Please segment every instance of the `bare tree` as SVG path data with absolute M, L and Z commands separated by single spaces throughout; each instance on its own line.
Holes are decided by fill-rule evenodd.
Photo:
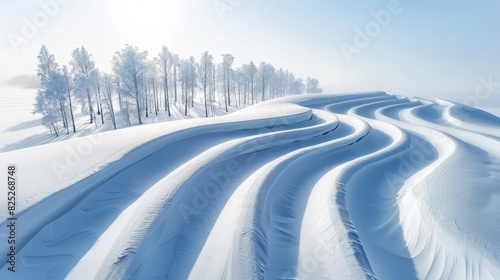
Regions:
M 253 62 L 251 60 L 250 63 L 248 65 L 247 72 L 247 76 L 249 80 L 249 84 L 251 96 L 251 102 L 252 106 L 254 103 L 254 99 L 255 79 L 257 72 L 257 68 Z
M 101 91 L 102 85 L 102 77 L 98 69 L 96 68 L 91 72 L 90 76 L 92 80 L 94 83 L 94 87 L 96 98 L 96 106 L 98 110 L 97 114 L 101 116 L 101 123 L 104 124 L 104 117 L 102 111 Z
M 72 88 L 73 88 L 69 73 L 67 68 L 64 64 L 63 69 L 63 75 L 65 82 L 68 101 L 70 113 L 70 115 L 72 123 L 73 133 L 76 133 L 75 119 L 74 118 L 73 107 Z
M 259 65 L 258 70 L 258 82 L 261 93 L 261 101 L 265 101 L 266 99 L 266 92 L 269 92 L 269 98 L 272 98 L 273 90 L 272 86 L 275 73 L 275 69 L 272 65 L 265 62 L 261 62 Z
M 307 77 L 306 82 L 306 93 L 321 93 L 323 89 L 319 88 L 319 82 L 317 79 L 309 77 Z
M 148 69 L 147 62 L 147 51 L 141 51 L 136 47 L 126 45 L 126 47 L 120 51 L 117 52 L 113 58 L 113 70 L 116 75 L 122 82 L 127 93 L 134 97 L 137 113 L 138 120 L 139 124 L 142 124 L 141 111 L 141 103 L 143 100 L 143 87 Z
M 234 57 L 230 54 L 222 54 L 223 59 L 222 66 L 223 87 L 224 91 L 225 101 L 225 108 L 227 113 L 228 111 L 228 106 L 231 106 L 231 95 L 230 97 L 231 83 L 232 65 L 234 61 Z
M 75 76 L 75 82 L 78 87 L 80 92 L 84 92 L 82 94 L 86 96 L 87 102 L 89 107 L 89 111 L 90 123 L 93 123 L 94 119 L 94 109 L 92 103 L 91 87 L 92 83 L 90 76 L 90 74 L 95 67 L 95 64 L 87 50 L 83 46 L 80 48 L 76 48 L 72 53 L 72 60 L 69 62 L 72 67 L 72 71 Z M 83 98 L 80 100 L 84 100 Z
M 197 64 L 198 72 L 198 78 L 201 85 L 203 89 L 204 96 L 204 100 L 205 114 L 207 118 L 208 116 L 208 108 L 207 104 L 208 100 L 207 95 L 207 90 L 210 82 L 211 74 L 213 70 L 214 65 L 213 64 L 213 57 L 206 50 L 202 55 L 200 59 L 200 62 L 201 63 Z
M 114 78 L 110 75 L 108 74 L 104 74 L 103 76 L 104 90 L 104 99 L 110 118 L 114 128 L 115 129 L 117 128 L 115 115 L 113 103 L 113 98 L 115 90 L 115 87 L 113 81 Z
M 173 54 L 172 58 L 173 68 L 173 81 L 174 85 L 173 89 L 174 93 L 174 103 L 177 104 L 177 87 L 178 71 L 180 62 L 179 58 L 177 54 Z
M 168 116 L 171 116 L 170 110 L 169 97 L 169 77 L 173 64 L 174 66 L 173 55 L 168 51 L 167 47 L 164 46 L 158 56 L 155 60 L 158 65 L 163 78 L 162 77 L 163 83 L 164 96 L 165 106 L 165 111 L 169 112 L 168 113 Z
M 195 91 L 195 89 L 197 85 L 197 79 L 196 62 L 193 56 L 192 55 L 189 59 L 188 70 L 188 77 L 189 87 L 191 95 L 191 107 L 194 107 L 194 103 L 195 95 L 194 97 Z

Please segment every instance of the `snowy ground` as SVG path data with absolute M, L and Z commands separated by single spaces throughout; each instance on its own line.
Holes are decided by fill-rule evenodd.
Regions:
M 0 162 L 16 164 L 19 181 L 17 197 L 16 273 L 8 272 L 7 211 L 0 212 L 0 279 L 243 279 L 496 279 L 500 278 L 500 131 L 500 118 L 489 113 L 441 100 L 430 101 L 404 98 L 377 92 L 368 93 L 323 95 L 304 95 L 269 101 L 220 117 L 157 123 L 84 136 L 54 143 L 0 153 Z M 36 117 L 13 128 L 2 118 L 3 136 L 37 128 Z M 17 136 L 6 147 L 17 147 L 24 137 Z M 7 209 L 6 200 L 0 200 L 0 209 Z
M 500 117 L 500 108 L 487 107 L 484 107 L 480 108 L 480 109 L 490 113 L 499 117 Z
M 28 88 L 8 87 L 0 87 L 0 152 L 4 152 L 49 143 L 60 141 L 106 131 L 113 130 L 112 122 L 106 119 L 104 125 L 102 125 L 100 116 L 97 116 L 97 126 L 89 123 L 89 117 L 79 109 L 79 106 L 75 106 L 75 115 L 77 132 L 66 135 L 64 130 L 58 138 L 50 134 L 48 129 L 41 124 L 41 115 L 37 114 L 32 114 L 37 89 Z M 170 117 L 164 110 L 160 110 L 156 116 L 154 112 L 148 117 L 143 120 L 146 124 L 169 121 L 196 118 L 205 116 L 204 106 L 201 104 L 201 100 L 197 99 L 193 108 L 189 109 L 188 116 L 184 116 L 184 109 L 181 104 L 173 105 Z M 128 127 L 123 116 L 117 111 L 117 128 L 119 129 Z M 227 112 L 216 107 L 216 115 L 225 115 Z M 228 107 L 229 112 L 234 112 L 240 108 L 235 107 Z M 136 122 L 132 125 L 137 125 Z

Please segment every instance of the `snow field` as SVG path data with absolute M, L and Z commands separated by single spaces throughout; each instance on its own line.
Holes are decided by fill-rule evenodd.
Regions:
M 0 154 L 2 162 L 16 161 L 21 170 L 34 169 L 32 177 L 24 182 L 18 200 L 20 206 L 19 225 L 18 278 L 81 279 L 82 274 L 91 279 L 381 279 L 494 279 L 499 277 L 500 227 L 500 167 L 499 118 L 488 113 L 443 100 L 434 101 L 400 97 L 379 92 L 370 93 L 301 95 L 264 102 L 223 117 L 154 124 L 109 132 Z M 65 165 L 69 169 L 54 169 L 54 163 Z M 0 271 L 0 277 L 8 275 L 5 264 Z M 5 257 L 7 248 L 2 243 L 0 253 Z

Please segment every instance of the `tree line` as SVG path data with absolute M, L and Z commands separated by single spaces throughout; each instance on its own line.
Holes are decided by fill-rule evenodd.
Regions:
M 215 116 L 217 107 L 228 112 L 228 106 L 246 106 L 274 98 L 297 94 L 322 92 L 317 79 L 309 77 L 305 80 L 295 77 L 293 73 L 265 62 L 256 65 L 251 61 L 238 67 L 233 66 L 234 58 L 231 54 L 222 54 L 219 63 L 215 62 L 213 56 L 205 50 L 197 60 L 192 56 L 184 60 L 164 46 L 156 56 L 150 59 L 147 51 L 141 51 L 136 47 L 128 45 L 115 53 L 112 59 L 112 73 L 105 73 L 97 68 L 91 54 L 82 46 L 73 50 L 69 64 L 60 67 L 52 53 L 43 44 L 38 55 L 37 74 L 40 80 L 40 87 L 37 92 L 33 113 L 42 114 L 42 122 L 56 137 L 63 133 L 76 133 L 74 108 L 79 105 L 84 113 L 88 115 L 90 124 L 103 124 L 108 121 L 117 129 L 117 117 L 123 118 L 127 126 L 137 123 L 142 124 L 145 118 L 163 111 L 170 116 L 173 108 L 179 108 L 186 117 L 193 106 L 195 98 L 199 98 L 204 107 L 205 117 Z

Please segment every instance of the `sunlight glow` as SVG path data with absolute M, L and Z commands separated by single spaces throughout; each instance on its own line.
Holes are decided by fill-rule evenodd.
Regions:
M 176 32 L 181 21 L 181 17 L 182 13 L 177 12 L 184 5 L 179 1 L 143 0 L 144 1 L 124 0 L 118 5 L 116 3 L 109 3 L 109 8 L 111 12 L 112 21 L 120 37 L 128 39 L 133 36 L 145 44 L 155 44 L 163 39 L 165 35 Z M 151 36 L 151 34 L 156 34 L 156 36 Z M 156 48 L 158 46 L 152 46 Z

